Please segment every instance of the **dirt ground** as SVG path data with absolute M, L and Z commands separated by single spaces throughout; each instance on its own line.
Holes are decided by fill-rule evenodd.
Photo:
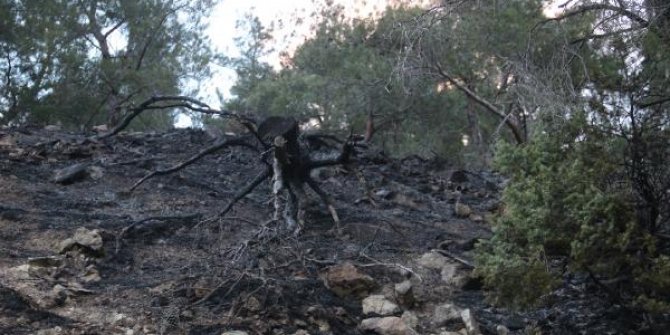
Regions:
M 476 279 L 467 276 L 475 240 L 490 236 L 489 218 L 498 208 L 502 178 L 490 172 L 456 170 L 447 162 L 417 158 L 393 159 L 373 150 L 356 163 L 365 183 L 353 171 L 335 167 L 319 170 L 315 177 L 333 198 L 342 223 L 339 231 L 333 229 L 333 219 L 315 194 L 308 193 L 304 230 L 296 238 L 279 222 L 270 221 L 273 211 L 270 185 L 262 184 L 222 218 L 216 214 L 261 168 L 253 153 L 226 148 L 176 173 L 152 178 L 131 193 L 126 190 L 150 171 L 178 164 L 214 141 L 200 130 L 177 130 L 164 133 L 127 133 L 97 142 L 81 134 L 27 128 L 0 131 L 0 334 L 219 334 L 234 330 L 255 334 L 362 334 L 361 321 L 365 319 L 360 298 L 337 295 L 324 284 L 324 274 L 335 265 L 351 263 L 375 280 L 377 293 L 405 280 L 413 281 L 415 302 L 410 310 L 418 317 L 413 328 L 420 334 L 443 334 L 465 328 L 460 323 L 435 323 L 434 307 L 448 302 L 473 311 L 483 334 L 496 334 L 501 325 L 517 334 L 633 333 L 632 321 L 620 317 L 617 307 L 598 303 L 598 298 L 585 297 L 578 286 L 565 287 L 553 303 L 534 311 L 515 313 L 488 305 Z M 459 265 L 467 279 L 456 284 L 444 280 L 444 274 L 421 265 L 420 258 L 433 250 Z M 55 181 L 65 167 L 80 171 L 64 182 Z M 455 203 L 468 205 L 472 214 L 455 213 Z

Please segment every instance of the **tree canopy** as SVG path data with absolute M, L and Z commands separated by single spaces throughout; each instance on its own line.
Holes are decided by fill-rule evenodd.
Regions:
M 151 96 L 188 93 L 188 86 L 209 75 L 209 63 L 213 55 L 203 31 L 205 27 L 203 17 L 214 2 L 209 0 L 187 1 L 91 1 L 56 0 L 47 2 L 4 0 L 0 4 L 0 72 L 4 75 L 0 93 L 0 124 L 46 124 L 59 122 L 68 127 L 89 127 L 96 124 L 117 122 L 127 107 L 138 103 Z M 154 114 L 144 117 L 144 121 L 160 127 L 172 126 L 172 115 Z

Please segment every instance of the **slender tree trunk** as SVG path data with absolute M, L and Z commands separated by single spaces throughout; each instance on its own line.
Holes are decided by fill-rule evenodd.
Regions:
M 471 145 L 479 152 L 482 148 L 483 143 L 484 143 L 479 121 L 478 115 L 476 109 L 476 102 L 468 96 L 467 99 L 467 115 L 468 127 Z M 470 83 L 467 87 L 471 90 L 475 90 Z
M 371 108 L 369 108 L 367 115 L 366 129 L 365 134 L 365 139 L 364 137 L 365 142 L 370 142 L 375 131 L 375 129 L 373 117 L 373 113 Z

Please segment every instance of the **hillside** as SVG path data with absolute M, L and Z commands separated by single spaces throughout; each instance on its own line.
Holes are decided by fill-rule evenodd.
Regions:
M 638 320 L 623 318 L 624 311 L 583 294 L 591 285 L 586 278 L 573 278 L 568 285 L 546 299 L 544 308 L 521 314 L 487 305 L 479 281 L 470 274 L 475 241 L 490 236 L 490 217 L 498 208 L 502 178 L 491 172 L 456 170 L 447 162 L 411 157 L 395 160 L 371 149 L 356 160 L 360 175 L 344 168 L 323 168 L 314 176 L 333 198 L 342 223 L 339 231 L 334 229 L 329 211 L 310 192 L 303 232 L 295 238 L 280 223 L 269 220 L 273 213 L 270 187 L 264 183 L 221 218 L 216 215 L 234 194 L 259 172 L 254 154 L 227 148 L 171 175 L 154 177 L 132 192 L 126 190 L 152 170 L 174 165 L 209 145 L 214 139 L 201 130 L 176 130 L 165 133 L 128 133 L 99 141 L 77 134 L 45 129 L 0 129 L 0 334 L 222 334 L 236 330 L 250 334 L 405 334 L 453 334 L 475 324 L 462 321 L 472 316 L 483 334 L 510 333 L 576 334 L 579 330 L 588 333 L 632 333 Z

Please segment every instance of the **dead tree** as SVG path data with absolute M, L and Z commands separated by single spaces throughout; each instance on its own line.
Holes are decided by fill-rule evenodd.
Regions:
M 217 215 L 222 216 L 229 212 L 234 205 L 266 180 L 271 179 L 274 202 L 274 211 L 273 220 L 284 220 L 289 230 L 295 234 L 299 233 L 304 225 L 301 204 L 306 195 L 304 189 L 305 184 L 317 194 L 329 211 L 338 229 L 340 221 L 332 200 L 328 195 L 310 175 L 311 170 L 323 167 L 346 164 L 353 156 L 355 144 L 351 137 L 342 143 L 337 153 L 326 157 L 313 157 L 300 133 L 299 124 L 293 117 L 269 117 L 258 125 L 253 119 L 230 112 L 212 109 L 204 103 L 188 97 L 171 96 L 169 97 L 154 97 L 133 108 L 121 122 L 108 133 L 97 136 L 97 139 L 103 139 L 117 134 L 129 125 L 133 119 L 146 110 L 152 110 L 179 107 L 198 112 L 230 118 L 240 123 L 247 129 L 247 133 L 232 138 L 222 139 L 180 163 L 168 168 L 153 171 L 136 182 L 130 189 L 130 192 L 151 178 L 176 172 L 196 162 L 205 156 L 213 154 L 225 148 L 236 146 L 251 150 L 258 154 L 258 162 L 264 169 L 245 186 L 241 188 Z M 311 138 L 328 139 L 333 137 L 326 135 L 312 135 Z

